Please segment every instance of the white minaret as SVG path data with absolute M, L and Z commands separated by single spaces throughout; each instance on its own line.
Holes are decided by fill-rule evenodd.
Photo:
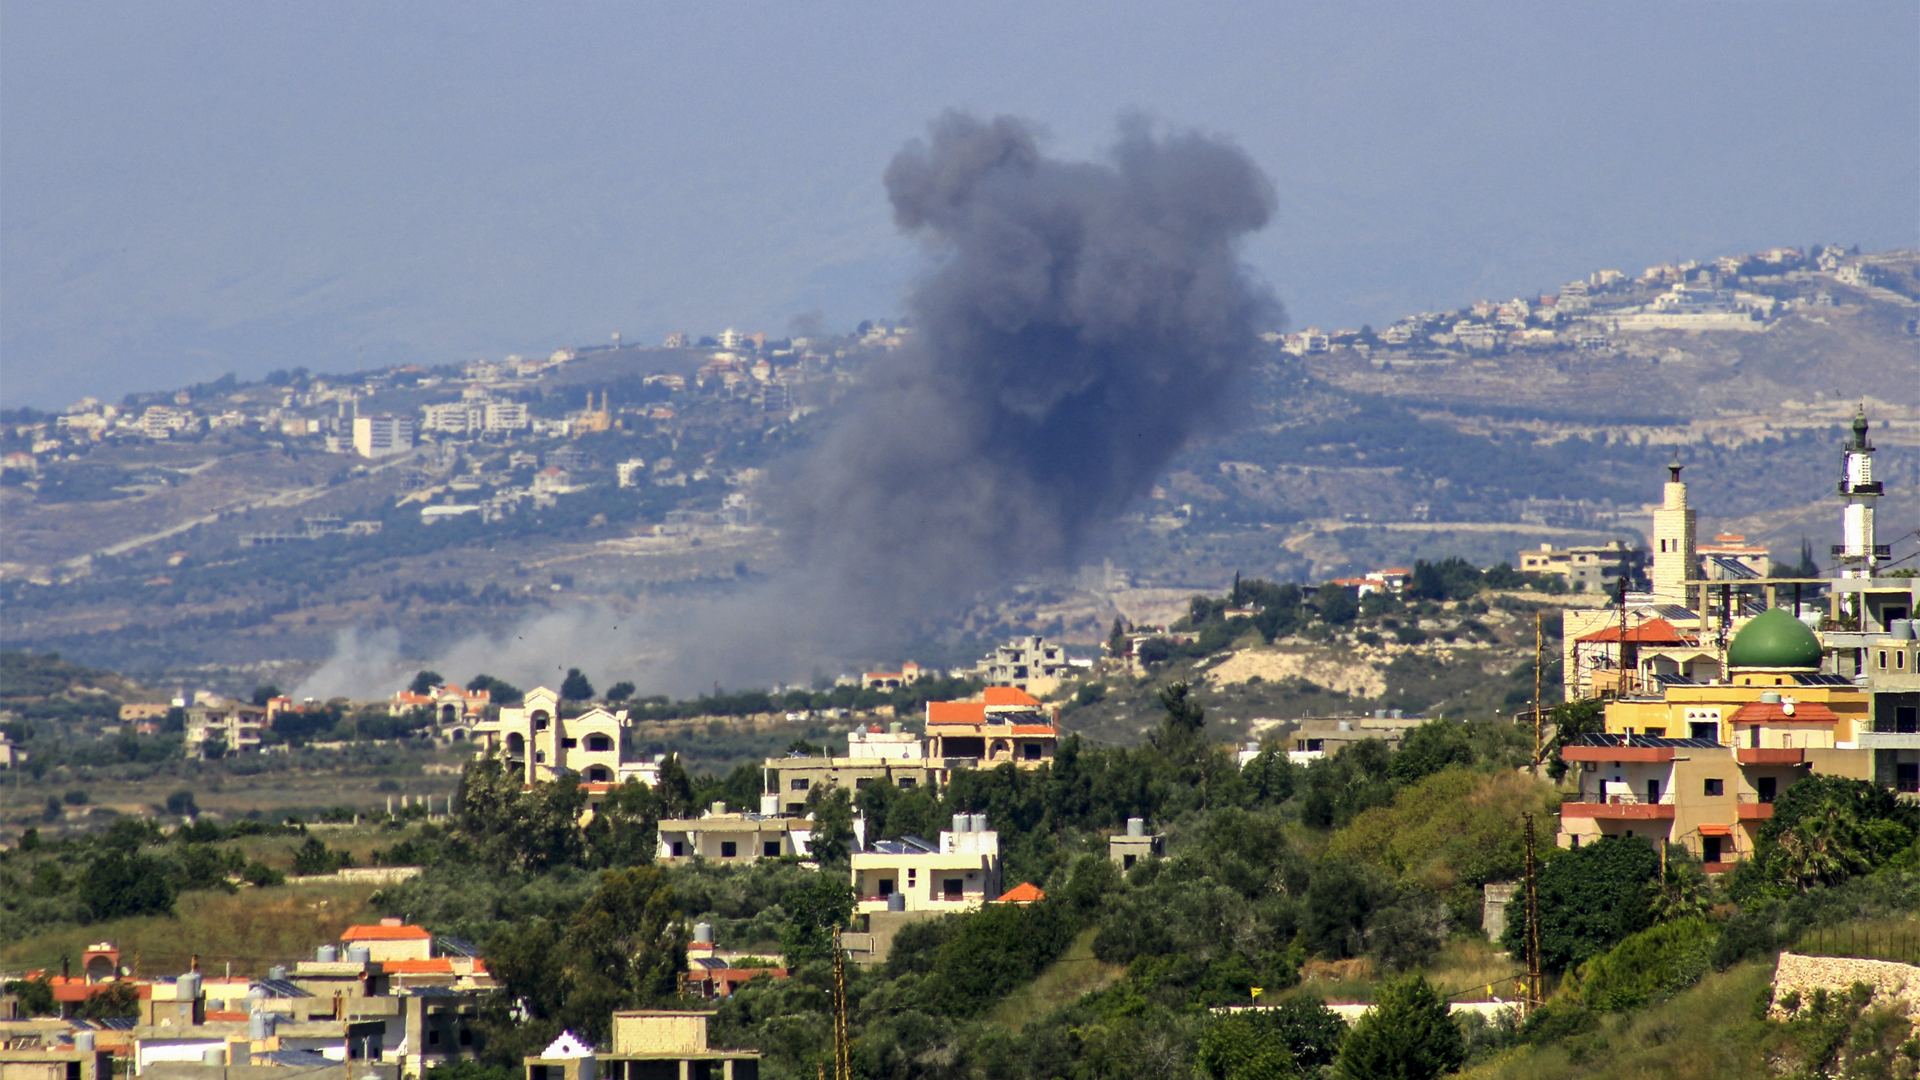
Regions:
M 1653 598 L 1660 603 L 1688 605 L 1690 600 L 1686 583 L 1698 578 L 1695 511 L 1688 505 L 1686 484 L 1680 480 L 1682 465 L 1676 454 L 1669 466 L 1670 479 L 1664 486 L 1662 507 L 1653 513 L 1653 562 L 1651 577 Z
M 1843 450 L 1843 469 L 1838 491 L 1843 503 L 1843 544 L 1833 549 L 1842 577 L 1872 578 L 1876 564 L 1887 559 L 1889 548 L 1875 544 L 1874 504 L 1883 492 L 1882 484 L 1874 479 L 1872 473 L 1872 456 L 1874 448 L 1867 440 L 1868 422 L 1861 405 L 1852 423 L 1852 437 Z

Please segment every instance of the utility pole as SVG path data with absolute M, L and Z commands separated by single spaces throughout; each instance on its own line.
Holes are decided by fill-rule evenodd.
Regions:
M 1540 964 L 1539 923 L 1534 821 L 1534 813 L 1528 812 L 1523 815 L 1525 823 L 1525 856 L 1527 907 L 1527 1012 L 1541 1003 L 1542 983 Z
M 842 947 L 840 927 L 835 926 L 832 936 L 834 990 L 833 994 L 834 1014 L 833 1040 L 835 1061 L 835 1080 L 851 1080 L 844 951 Z
M 1543 613 L 1536 609 L 1536 653 L 1534 675 L 1534 746 L 1533 763 L 1536 771 L 1542 760 L 1542 723 L 1541 718 L 1543 643 Z

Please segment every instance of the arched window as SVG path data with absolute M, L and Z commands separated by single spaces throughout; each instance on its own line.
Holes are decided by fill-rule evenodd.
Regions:
M 458 722 L 459 716 L 457 707 L 449 703 L 441 708 L 442 723 L 453 723 Z
M 525 756 L 525 741 L 523 736 L 518 733 L 510 733 L 507 738 L 507 753 L 509 757 L 519 758 Z
M 612 778 L 608 769 L 603 766 L 595 765 L 586 770 L 586 779 L 590 782 L 609 782 Z
M 607 752 L 613 750 L 614 746 L 610 737 L 604 734 L 595 733 L 588 736 L 586 740 L 586 749 L 591 752 Z
M 533 726 L 535 730 L 547 730 L 550 725 L 550 715 L 543 710 L 532 713 Z

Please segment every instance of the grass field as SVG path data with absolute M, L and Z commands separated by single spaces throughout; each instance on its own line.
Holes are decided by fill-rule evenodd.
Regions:
M 183 894 L 176 903 L 177 918 L 143 917 L 55 929 L 20 942 L 0 943 L 0 966 L 10 971 L 43 968 L 57 972 L 64 956 L 78 965 L 80 954 L 91 942 L 110 941 L 120 948 L 124 962 L 145 977 L 184 973 L 196 954 L 206 974 L 223 974 L 230 963 L 234 975 L 263 976 L 272 965 L 310 957 L 315 946 L 336 942 L 346 926 L 373 921 L 379 916 L 369 901 L 378 886 L 329 884 L 240 889 L 238 893 L 198 892 Z
M 1090 928 L 1077 935 L 1066 951 L 1031 982 L 1019 988 L 998 1004 L 989 1016 L 989 1022 L 1016 1031 L 1087 994 L 1101 989 L 1119 979 L 1127 970 L 1121 965 L 1103 963 L 1094 957 L 1092 946 L 1097 930 Z

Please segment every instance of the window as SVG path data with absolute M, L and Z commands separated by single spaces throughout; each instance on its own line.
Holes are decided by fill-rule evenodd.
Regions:
M 897 785 L 902 789 L 913 788 L 917 786 L 917 779 L 912 777 L 900 777 Z
M 1880 650 L 1877 655 L 1879 670 L 1886 670 L 1888 666 L 1887 657 L 1887 652 L 1884 650 Z
M 671 842 L 671 852 L 673 857 L 684 857 L 684 842 L 679 841 Z
M 565 736 L 562 740 L 562 746 L 566 749 L 573 749 L 577 747 L 577 739 Z
M 768 841 L 763 843 L 763 857 L 770 858 L 776 858 L 780 856 L 781 852 L 781 845 L 779 841 Z
M 461 1046 L 471 1046 L 473 1041 L 472 1031 L 464 1027 L 459 1030 L 458 1040 Z
M 1773 777 L 1758 777 L 1755 782 L 1755 786 L 1759 803 L 1770 804 L 1774 802 L 1777 794 L 1777 779 Z
M 1693 722 L 1689 724 L 1690 738 L 1718 741 L 1718 723 L 1709 722 Z
M 962 879 L 943 879 L 943 885 L 942 890 L 943 900 L 950 902 L 957 902 L 963 899 L 962 886 Z
M 890 896 L 895 890 L 895 884 L 894 879 L 886 878 L 878 879 L 878 895 L 883 897 Z
M 1123 870 L 1131 870 L 1137 861 L 1137 855 L 1129 853 L 1123 855 Z
M 586 744 L 588 750 L 592 752 L 608 752 L 614 749 L 613 741 L 608 735 L 596 733 L 587 737 Z
M 1042 745 L 1036 742 L 1030 742 L 1023 745 L 1024 755 L 1025 759 L 1029 761 L 1037 761 L 1042 759 Z
M 1709 778 L 1704 780 L 1704 795 L 1712 797 L 1724 796 L 1724 781 L 1720 778 Z
M 800 779 L 794 779 L 790 781 L 790 790 L 797 791 L 805 791 L 809 789 L 810 785 L 810 781 L 801 777 Z
M 533 725 L 535 730 L 545 730 L 549 727 L 550 721 L 549 715 L 544 711 L 536 711 L 533 715 Z
M 609 782 L 612 778 L 605 766 L 595 765 L 586 770 L 586 779 L 590 782 L 598 783 Z
M 909 868 L 908 873 L 908 885 L 911 886 L 917 884 L 917 868 Z
M 441 1033 L 437 1030 L 430 1030 L 428 1033 L 428 1044 L 432 1046 L 439 1046 L 441 1039 Z
M 738 851 L 738 846 L 736 842 L 730 841 L 723 841 L 720 845 L 720 853 L 722 858 L 736 858 Z
M 873 780 L 869 776 L 855 779 L 855 790 L 864 790 L 871 786 Z
M 786 812 L 791 815 L 801 815 L 805 813 L 805 804 L 790 802 L 786 804 Z

